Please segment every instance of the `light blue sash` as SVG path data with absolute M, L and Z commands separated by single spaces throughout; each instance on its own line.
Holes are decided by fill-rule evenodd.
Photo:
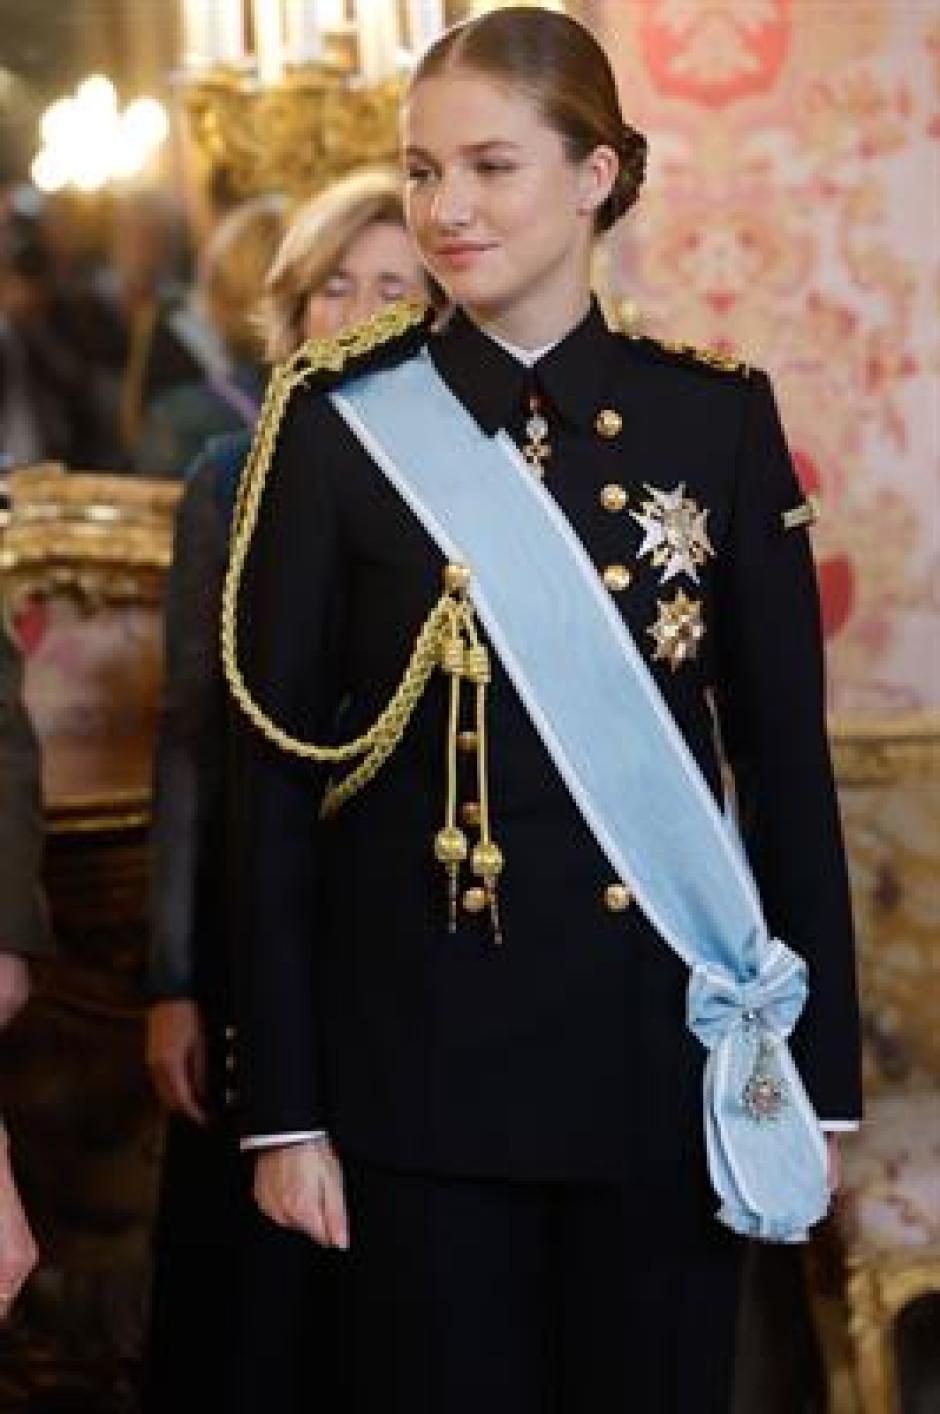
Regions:
M 398 367 L 363 377 L 331 396 L 335 406 L 362 445 L 449 559 L 470 566 L 472 604 L 553 761 L 601 848 L 658 932 L 690 968 L 687 1024 L 708 1050 L 704 1081 L 706 1144 L 711 1179 L 721 1202 L 719 1219 L 737 1232 L 773 1241 L 801 1241 L 828 1208 L 825 1142 L 785 1042 L 806 1000 L 806 964 L 781 941 L 769 937 L 754 884 L 731 822 L 723 816 L 584 547 L 552 497 L 530 472 L 509 437 L 488 438 L 439 377 L 426 352 Z

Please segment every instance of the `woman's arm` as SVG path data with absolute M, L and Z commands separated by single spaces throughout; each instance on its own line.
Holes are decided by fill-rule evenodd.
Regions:
M 319 1083 L 317 1026 L 318 812 L 327 774 L 276 749 L 245 721 L 237 734 L 238 771 L 235 797 L 237 906 L 236 994 L 239 1023 L 239 1096 L 245 1134 L 250 1137 L 307 1133 L 327 1126 Z M 266 711 L 292 734 L 311 741 L 326 741 L 342 693 L 343 561 L 337 513 L 329 484 L 329 408 L 315 395 L 302 394 L 290 404 L 278 439 L 239 601 L 240 659 L 249 688 Z
M 37 1249 L 16 1187 L 9 1159 L 6 1130 L 0 1120 L 0 1322 L 6 1317 L 23 1284 L 38 1261 Z
M 164 691 L 155 751 L 151 845 L 149 992 L 154 1001 L 196 996 L 197 950 L 196 886 L 207 846 L 206 821 L 216 813 L 221 791 L 225 748 L 226 692 L 219 651 L 219 615 L 226 550 L 226 530 L 214 493 L 218 465 L 207 459 L 195 468 L 178 509 L 173 558 L 166 587 Z
M 43 845 L 43 824 L 38 746 L 22 702 L 22 662 L 18 651 L 0 621 L 0 951 L 38 957 L 52 952 L 48 920 L 40 885 Z M 10 973 L 21 970 L 11 962 Z
M 793 1051 L 814 1107 L 822 1121 L 856 1119 L 861 1110 L 860 1051 L 853 934 L 846 865 L 825 725 L 825 691 L 820 617 L 815 573 L 806 529 L 784 529 L 783 514 L 804 500 L 789 457 L 769 381 L 757 371 L 749 379 L 738 458 L 735 501 L 727 543 L 719 554 L 716 573 L 717 693 L 723 740 L 735 780 L 742 834 L 771 929 L 805 958 L 809 969 L 809 999 L 793 1036 Z
M 200 948 L 219 945 L 217 935 L 200 936 L 197 906 L 198 881 L 206 870 L 206 854 L 220 850 L 220 840 L 209 838 L 210 821 L 219 819 L 225 745 L 226 691 L 221 669 L 218 628 L 227 531 L 215 492 L 220 469 L 214 458 L 204 457 L 194 466 L 178 511 L 173 561 L 168 578 L 165 608 L 165 660 L 164 693 L 155 753 L 151 848 L 148 986 L 152 1001 L 147 1020 L 146 1058 L 155 1087 L 163 1103 L 200 1123 L 206 1118 L 206 1036 L 199 1002 Z M 213 867 L 224 867 L 220 853 Z

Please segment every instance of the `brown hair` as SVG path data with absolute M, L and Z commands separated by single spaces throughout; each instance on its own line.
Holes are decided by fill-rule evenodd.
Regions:
M 257 361 L 263 351 L 252 313 L 269 266 L 284 230 L 286 203 L 282 197 L 270 195 L 252 199 L 237 206 L 222 219 L 210 238 L 201 258 L 200 282 L 211 320 L 229 352 L 238 359 Z
M 623 120 L 613 70 L 602 48 L 584 26 L 564 14 L 533 8 L 514 6 L 494 11 L 449 29 L 429 48 L 417 65 L 411 81 L 412 89 L 423 79 L 466 68 L 525 93 L 535 104 L 545 121 L 561 135 L 571 161 L 582 160 L 601 144 L 613 148 L 619 159 L 619 171 L 610 196 L 597 212 L 596 230 L 604 233 L 635 203 L 646 172 L 647 139 Z
M 303 203 L 294 214 L 265 279 L 264 292 L 256 318 L 264 338 L 268 360 L 275 362 L 288 358 L 304 340 L 304 315 L 309 296 L 324 284 L 358 236 L 373 224 L 385 223 L 405 227 L 400 174 L 390 169 L 377 167 L 360 169 Z

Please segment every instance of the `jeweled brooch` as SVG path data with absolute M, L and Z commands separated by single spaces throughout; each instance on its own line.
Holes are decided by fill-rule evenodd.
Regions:
M 775 1069 L 773 1049 L 766 1039 L 760 1039 L 751 1074 L 744 1087 L 741 1096 L 743 1108 L 750 1119 L 760 1124 L 778 1119 L 786 1104 L 786 1085 Z

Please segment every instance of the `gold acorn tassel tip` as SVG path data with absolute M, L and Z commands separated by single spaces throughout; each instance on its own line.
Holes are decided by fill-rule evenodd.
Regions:
M 469 851 L 466 834 L 456 825 L 457 795 L 457 757 L 460 715 L 461 683 L 465 679 L 475 686 L 476 757 L 480 818 L 480 839 L 470 855 L 472 873 L 482 882 L 495 942 L 502 943 L 496 884 L 503 867 L 503 854 L 491 838 L 489 819 L 488 783 L 486 761 L 487 742 L 485 728 L 486 687 L 490 680 L 489 655 L 479 639 L 472 606 L 467 595 L 471 574 L 464 565 L 450 564 L 445 569 L 445 591 L 450 597 L 452 616 L 442 637 L 440 667 L 450 679 L 450 689 L 446 753 L 447 773 L 445 824 L 435 837 L 435 857 L 444 865 L 448 878 L 449 930 L 456 931 L 456 910 L 460 866 L 466 862 Z
M 486 692 L 491 679 L 489 656 L 487 649 L 480 643 L 471 611 L 466 622 L 471 644 L 465 655 L 465 675 L 475 687 L 475 705 L 477 788 L 480 813 L 480 837 L 471 854 L 471 870 L 481 882 L 485 893 L 495 943 L 499 944 L 503 942 L 499 911 L 497 885 L 505 863 L 502 852 L 491 836 L 487 760 L 486 707 Z
M 446 787 L 445 824 L 436 834 L 434 845 L 435 857 L 445 867 L 448 883 L 448 931 L 453 934 L 457 926 L 457 902 L 460 866 L 466 861 L 468 854 L 468 842 L 465 833 L 456 825 L 457 797 L 457 754 L 460 708 L 460 685 L 464 667 L 464 650 L 456 604 L 454 600 L 454 612 L 450 614 L 441 642 L 441 669 L 449 679 L 449 705 L 446 750 Z

